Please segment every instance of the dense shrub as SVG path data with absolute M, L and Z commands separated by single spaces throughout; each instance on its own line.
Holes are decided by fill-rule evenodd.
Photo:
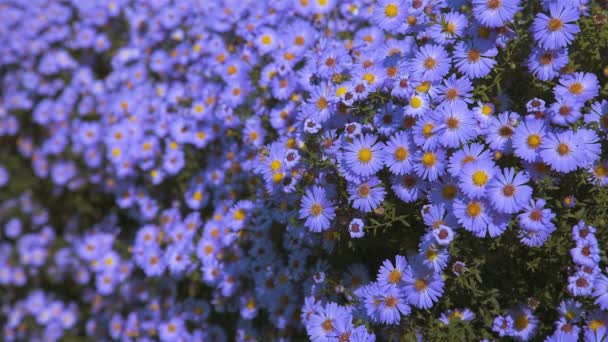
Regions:
M 572 0 L 282 0 L 278 1 L 132 0 L 0 1 L 0 271 L 2 340 L 159 340 L 167 341 L 280 340 L 357 341 L 414 340 L 445 341 L 494 340 L 603 341 L 608 335 L 608 281 L 604 246 L 608 241 L 608 165 L 606 139 L 608 128 L 608 4 L 604 1 Z

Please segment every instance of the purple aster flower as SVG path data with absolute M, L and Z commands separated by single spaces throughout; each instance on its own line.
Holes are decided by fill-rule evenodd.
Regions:
M 474 162 L 468 163 L 463 167 L 459 177 L 460 182 L 459 184 L 462 191 L 468 196 L 472 198 L 482 198 L 486 196 L 486 191 L 490 182 L 498 172 L 499 170 L 491 160 L 479 160 Z
M 564 97 L 572 97 L 578 101 L 583 102 L 592 99 L 598 95 L 599 91 L 599 83 L 596 75 L 591 73 L 577 72 L 573 74 L 567 74 L 559 78 L 559 84 L 554 89 L 555 98 Z
M 507 214 L 512 214 L 517 212 L 528 203 L 532 195 L 532 188 L 526 184 L 530 180 L 526 172 L 522 172 L 516 173 L 515 168 L 506 168 L 489 182 L 487 192 L 492 205 L 497 211 Z
M 519 0 L 473 0 L 473 15 L 480 23 L 488 27 L 494 28 L 504 26 L 506 21 L 511 21 L 514 17 L 516 12 L 520 10 Z
M 456 199 L 453 206 L 454 210 L 454 214 L 457 218 L 459 223 L 467 230 L 470 231 L 478 237 L 486 237 L 484 236 L 496 237 L 502 234 L 506 229 L 510 220 L 510 216 L 498 213 L 493 210 L 487 200 L 483 199 L 478 200 L 465 198 L 463 199 Z
M 440 315 L 440 321 L 447 325 L 455 321 L 470 321 L 475 318 L 475 314 L 468 308 L 458 309 L 448 310 Z
M 404 0 L 379 0 L 377 4 L 375 4 L 373 14 L 370 20 L 381 28 L 390 32 L 400 27 L 407 17 L 409 4 Z
M 423 196 L 425 190 L 427 186 L 427 182 L 422 179 L 418 176 L 414 174 L 408 174 L 392 178 L 392 184 L 391 188 L 395 194 L 398 198 L 406 203 L 414 202 Z
M 360 238 L 364 236 L 365 235 L 364 230 L 364 226 L 365 226 L 364 222 L 360 219 L 358 218 L 354 218 L 349 224 L 348 230 L 351 238 Z
M 448 73 L 451 62 L 447 52 L 446 52 L 444 48 L 439 45 L 428 44 L 421 47 L 416 53 L 413 59 L 410 63 L 410 67 L 413 75 L 423 80 L 434 81 L 440 80 Z
M 565 173 L 576 170 L 579 166 L 579 163 L 584 159 L 578 146 L 572 131 L 565 131 L 561 133 L 553 133 L 546 136 L 543 140 L 540 147 L 540 155 L 543 161 L 552 167 L 556 171 Z
M 537 14 L 531 27 L 535 39 L 544 49 L 555 49 L 567 46 L 574 40 L 574 36 L 581 30 L 574 22 L 579 19 L 579 13 L 577 9 L 565 1 L 550 2 L 549 9 L 549 15 L 542 13 Z
M 370 212 L 377 208 L 384 199 L 386 192 L 380 181 L 377 177 L 373 177 L 368 180 L 362 182 L 358 184 L 352 184 L 348 187 L 349 199 L 352 203 L 353 208 L 358 209 L 364 212 Z
M 404 275 L 408 272 L 410 267 L 405 257 L 400 255 L 395 255 L 395 265 L 388 259 L 384 261 L 378 272 L 377 277 L 377 283 L 381 286 L 400 285 L 404 279 Z
M 414 165 L 414 170 L 418 176 L 426 180 L 430 181 L 434 181 L 436 180 L 445 173 L 445 152 L 442 150 L 430 151 L 432 150 L 423 151 L 425 150 L 418 150 L 415 156 L 415 160 L 418 162 Z
M 456 44 L 453 57 L 456 68 L 462 73 L 471 79 L 481 78 L 489 74 L 496 63 L 494 59 L 498 53 L 498 50 L 494 47 L 483 49 L 479 46 L 467 42 L 461 41 Z
M 508 336 L 512 336 L 513 322 L 514 324 L 513 319 L 511 316 L 507 315 L 508 316 L 498 316 L 494 318 L 493 323 L 492 330 L 497 333 L 501 337 Z
M 575 296 L 588 296 L 592 294 L 593 287 L 593 283 L 594 279 L 588 274 L 584 272 L 579 271 L 568 277 L 568 285 L 567 287 L 570 293 Z
M 533 314 L 531 309 L 527 307 L 523 307 L 509 313 L 513 320 L 512 332 L 512 336 L 513 336 L 524 341 L 526 341 L 532 338 L 536 332 L 539 322 L 537 318 Z
M 336 326 L 338 321 L 352 321 L 352 316 L 349 310 L 340 306 L 337 303 L 331 302 L 327 304 L 320 310 L 311 315 L 310 319 L 306 327 L 307 332 L 311 339 L 317 341 L 323 341 L 330 340 L 336 333 Z
M 546 202 L 544 199 L 532 200 L 523 208 L 524 212 L 518 215 L 518 220 L 521 228 L 531 231 L 554 230 L 556 226 L 550 221 L 556 216 L 549 208 L 545 208 Z
M 393 134 L 383 149 L 384 155 L 383 159 L 385 164 L 391 173 L 398 176 L 403 175 L 411 171 L 413 167 L 413 160 L 416 149 L 415 145 L 412 142 L 409 133 L 405 131 L 399 131 Z
M 410 315 L 411 310 L 405 299 L 402 291 L 396 285 L 390 285 L 382 289 L 381 293 L 378 294 L 377 299 L 379 304 L 376 309 L 376 313 L 378 317 L 378 321 L 384 324 L 391 325 L 398 324 L 402 315 Z
M 572 96 L 564 97 L 557 98 L 555 103 L 550 106 L 548 112 L 551 116 L 552 122 L 557 125 L 566 126 L 573 123 L 582 117 L 581 110 L 584 104 Z
M 541 120 L 531 119 L 527 119 L 521 123 L 516 127 L 512 138 L 515 155 L 528 162 L 533 162 L 539 159 L 540 155 L 540 148 L 547 134 L 546 124 Z
M 469 110 L 465 102 L 455 102 L 450 105 L 445 104 L 440 107 L 436 113 L 441 117 L 440 121 L 441 123 L 437 129 L 436 133 L 440 136 L 440 141 L 443 146 L 450 148 L 456 148 L 465 143 L 469 140 L 475 138 L 475 127 L 476 123 Z
M 558 76 L 561 69 L 567 65 L 568 61 L 568 48 L 560 48 L 552 50 L 548 50 L 538 47 L 532 48 L 532 50 L 527 62 L 529 71 L 535 76 L 542 81 L 548 81 Z
M 370 134 L 365 134 L 352 140 L 354 141 L 344 147 L 344 158 L 347 164 L 355 174 L 362 176 L 369 176 L 374 174 L 382 168 L 383 164 L 382 152 L 383 144 L 381 143 L 377 143 L 377 136 Z
M 443 290 L 444 282 L 440 273 L 433 272 L 420 265 L 415 265 L 404 276 L 404 284 L 402 288 L 409 303 L 417 308 L 424 309 L 432 307 L 439 299 L 443 294 Z
M 314 232 L 320 232 L 329 229 L 331 222 L 329 222 L 335 218 L 335 212 L 331 202 L 327 199 L 325 190 L 319 186 L 313 186 L 307 189 L 305 194 L 301 200 L 301 206 L 299 212 L 300 219 L 306 219 L 305 226 Z

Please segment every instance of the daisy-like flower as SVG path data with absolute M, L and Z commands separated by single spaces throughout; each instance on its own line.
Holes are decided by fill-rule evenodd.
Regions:
M 497 28 L 505 25 L 505 22 L 510 21 L 514 18 L 516 12 L 520 10 L 519 4 L 520 0 L 473 0 L 473 15 L 480 23 L 488 27 Z
M 348 187 L 349 199 L 352 203 L 353 208 L 358 209 L 364 212 L 370 212 L 377 208 L 386 195 L 386 191 L 377 177 L 373 177 L 359 184 L 352 184 Z
M 379 0 L 374 6 L 374 12 L 371 18 L 372 22 L 382 29 L 389 31 L 393 31 L 401 26 L 407 17 L 408 13 L 408 4 L 403 0 Z
M 468 25 L 468 19 L 462 14 L 456 11 L 452 11 L 440 17 L 442 18 L 429 29 L 428 33 L 434 41 L 442 45 L 445 45 L 462 36 Z
M 417 264 L 410 269 L 405 275 L 403 288 L 407 301 L 416 308 L 425 309 L 432 307 L 439 299 L 443 293 L 444 282 L 440 273 L 431 271 L 421 265 Z
M 445 79 L 442 84 L 437 87 L 437 95 L 435 98 L 435 103 L 449 105 L 453 106 L 458 105 L 465 105 L 472 102 L 471 98 L 473 89 L 471 81 L 465 76 L 458 78 L 453 73 L 449 78 Z
M 414 170 L 418 176 L 424 179 L 432 182 L 436 180 L 445 173 L 445 151 L 441 150 L 432 151 L 430 150 L 419 150 L 416 154 L 414 160 L 418 161 L 414 164 Z
M 568 299 L 561 302 L 557 310 L 561 316 L 570 322 L 575 322 L 579 321 L 582 316 L 584 315 L 584 311 L 581 303 L 573 299 Z
M 547 135 L 541 144 L 540 149 L 540 155 L 543 161 L 552 167 L 556 171 L 565 173 L 576 170 L 579 166 L 579 162 L 583 159 L 572 131 L 566 131 L 561 133 L 554 133 Z
M 440 315 L 440 321 L 447 325 L 455 321 L 470 321 L 475 318 L 475 314 L 468 308 L 458 309 L 448 310 Z
M 552 122 L 558 125 L 566 126 L 578 120 L 582 115 L 581 110 L 583 105 L 580 101 L 573 97 L 569 96 L 567 97 L 563 97 L 557 98 L 556 102 L 552 104 L 549 108 L 548 112 L 551 116 Z
M 357 218 L 354 218 L 349 224 L 348 230 L 351 238 L 360 238 L 364 236 L 364 223 L 361 219 Z
M 279 38 L 275 31 L 268 27 L 266 27 L 261 29 L 255 40 L 256 46 L 261 53 L 264 54 L 274 50 L 279 44 Z
M 456 45 L 454 49 L 454 62 L 457 69 L 462 73 L 471 79 L 480 78 L 485 76 L 490 73 L 496 62 L 494 58 L 498 54 L 498 50 L 493 46 L 489 48 L 483 49 L 480 47 L 468 42 L 460 41 Z
M 555 227 L 551 221 L 555 216 L 549 208 L 545 208 L 546 202 L 543 198 L 536 200 L 532 200 L 523 208 L 524 212 L 518 215 L 518 220 L 519 224 L 523 229 L 531 231 L 538 231 L 550 229 L 554 231 Z
M 512 112 L 503 112 L 497 116 L 490 117 L 487 123 L 486 133 L 486 141 L 493 150 L 503 151 L 510 151 L 512 147 L 512 141 L 511 139 L 514 132 L 514 123 L 519 120 L 519 114 Z
M 549 15 L 542 13 L 537 14 L 531 27 L 535 39 L 544 49 L 555 49 L 567 46 L 574 40 L 574 37 L 580 30 L 576 23 L 572 23 L 579 19 L 579 11 L 567 1 L 556 1 L 549 4 Z
M 513 324 L 513 319 L 512 317 L 507 315 L 508 316 L 499 316 L 495 317 L 493 321 L 492 330 L 497 333 L 500 337 L 509 336 L 512 334 Z
M 377 281 L 380 286 L 400 285 L 404 278 L 404 276 L 409 270 L 409 266 L 407 261 L 405 257 L 400 255 L 396 255 L 394 265 L 389 259 L 385 260 L 379 270 L 377 277 Z
M 321 186 L 313 186 L 307 190 L 306 193 L 302 198 L 301 203 L 301 207 L 299 211 L 300 219 L 306 219 L 305 226 L 314 232 L 320 232 L 326 230 L 330 227 L 330 221 L 334 219 L 335 215 L 334 209 L 330 201 L 326 197 L 326 192 Z
M 426 115 L 418 120 L 414 128 L 412 133 L 415 144 L 424 149 L 429 149 L 433 150 L 437 148 L 439 143 L 439 136 L 438 132 L 440 125 L 435 115 Z
M 528 68 L 532 74 L 542 81 L 548 81 L 558 76 L 561 69 L 567 65 L 568 61 L 568 48 L 560 48 L 551 50 L 535 47 L 532 50 L 527 62 Z
M 383 160 L 391 173 L 398 176 L 403 175 L 411 171 L 413 167 L 413 160 L 416 149 L 415 145 L 412 142 L 409 135 L 406 131 L 398 131 L 392 136 L 386 144 L 383 150 L 384 154 Z
M 469 145 L 465 145 L 460 149 L 454 152 L 450 157 L 449 161 L 448 170 L 451 175 L 458 178 L 461 173 L 463 167 L 468 164 L 478 161 L 491 162 L 491 156 L 489 150 L 486 150 L 484 145 L 476 143 L 473 143 Z
M 515 154 L 522 159 L 529 162 L 533 162 L 538 159 L 541 145 L 544 141 L 546 134 L 546 127 L 544 121 L 533 119 L 527 119 L 516 127 L 513 136 L 513 145 Z
M 491 160 L 480 161 L 482 160 L 466 164 L 463 168 L 459 176 L 460 182 L 459 184 L 462 191 L 468 196 L 472 198 L 481 198 L 486 196 L 486 190 L 490 182 L 498 172 L 498 169 Z
M 372 134 L 365 134 L 359 137 L 354 138 L 352 142 L 344 147 L 344 158 L 347 164 L 355 174 L 366 177 L 374 174 L 382 168 L 384 162 L 382 154 L 383 144 L 381 143 L 377 143 L 377 137 Z
M 415 76 L 422 80 L 435 81 L 440 80 L 448 73 L 451 62 L 447 52 L 446 52 L 444 48 L 439 45 L 428 44 L 421 47 L 416 53 L 413 59 L 410 63 L 411 70 Z
M 465 229 L 470 231 L 478 237 L 482 238 L 486 236 L 495 237 L 500 235 L 506 230 L 511 216 L 496 212 L 491 207 L 487 200 L 483 199 L 470 199 L 465 197 L 463 198 L 458 198 L 453 202 L 454 214 L 457 218 L 459 222 Z
M 420 117 L 424 115 L 429 110 L 430 106 L 430 102 L 427 94 L 421 94 L 415 93 L 417 94 L 412 95 L 409 99 L 408 105 L 405 106 L 404 111 L 405 114 Z
M 577 72 L 573 74 L 567 74 L 559 78 L 559 84 L 554 89 L 555 98 L 564 97 L 571 97 L 581 102 L 585 102 L 597 96 L 599 92 L 599 83 L 596 75 L 592 73 Z
M 450 148 L 456 148 L 465 143 L 470 139 L 474 138 L 475 134 L 475 122 L 465 102 L 455 102 L 450 105 L 446 104 L 440 107 L 436 113 L 441 117 L 440 121 L 441 123 L 437 131 L 441 144 Z
M 338 321 L 347 320 L 352 320 L 352 316 L 349 310 L 336 304 L 337 303 L 330 302 L 318 311 L 311 315 L 308 323 L 306 327 L 307 332 L 311 339 L 317 341 L 325 341 L 329 340 L 337 333 L 336 325 Z
M 509 313 L 513 320 L 512 332 L 512 336 L 516 337 L 524 341 L 526 341 L 533 337 L 536 331 L 538 324 L 538 319 L 532 314 L 532 310 L 528 307 L 524 307 Z
M 407 304 L 402 291 L 396 285 L 391 285 L 384 288 L 382 292 L 378 295 L 377 299 L 380 303 L 376 309 L 379 317 L 378 321 L 384 324 L 392 325 L 393 324 L 398 324 L 402 315 L 409 315 L 411 311 L 410 307 Z
M 531 198 L 532 192 L 532 187 L 525 185 L 530 180 L 526 172 L 522 172 L 516 173 L 514 168 L 506 168 L 493 179 L 492 179 L 488 185 L 488 193 L 492 206 L 498 211 L 502 213 L 509 214 L 515 213 L 528 203 Z

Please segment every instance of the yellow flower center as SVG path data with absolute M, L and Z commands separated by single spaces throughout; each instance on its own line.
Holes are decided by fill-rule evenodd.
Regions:
M 583 92 L 584 88 L 582 84 L 580 82 L 576 82 L 572 84 L 571 84 L 569 88 L 570 92 L 574 94 L 579 95 Z
M 271 36 L 266 34 L 262 36 L 261 40 L 264 45 L 270 45 L 272 42 L 272 38 Z
M 476 201 L 473 201 L 468 204 L 466 209 L 467 211 L 468 216 L 475 218 L 476 217 L 480 215 L 482 211 L 482 208 L 480 203 Z
M 395 158 L 397 161 L 401 161 L 405 160 L 408 156 L 408 151 L 406 148 L 402 147 L 398 147 L 395 151 Z
M 488 116 L 492 114 L 492 107 L 490 105 L 484 104 L 481 109 L 482 114 L 486 116 Z
M 423 279 L 416 279 L 414 282 L 414 286 L 415 290 L 419 292 L 425 290 L 427 287 L 427 282 Z
M 240 221 L 244 220 L 246 215 L 245 211 L 243 209 L 239 209 L 237 210 L 236 210 L 233 216 L 235 220 Z
M 437 61 L 433 58 L 429 57 L 425 60 L 424 65 L 427 69 L 434 69 L 436 67 L 437 63 Z
M 327 100 L 323 97 L 321 97 L 316 101 L 316 105 L 319 110 L 325 110 L 323 109 L 327 108 L 328 104 Z
M 424 136 L 428 138 L 432 136 L 433 134 L 434 125 L 432 123 L 428 123 L 424 125 L 422 131 Z
M 368 84 L 369 85 L 373 84 L 375 80 L 375 78 L 374 74 L 370 73 L 365 73 L 363 76 L 363 78 Z
M 368 163 L 372 158 L 373 154 L 370 148 L 363 148 L 359 151 L 358 156 L 358 158 L 361 163 Z
M 385 8 L 385 15 L 390 18 L 393 18 L 397 16 L 398 14 L 398 10 L 399 10 L 397 5 L 393 3 L 389 3 Z
M 413 96 L 410 100 L 410 106 L 415 109 L 417 109 L 421 107 L 422 105 L 422 100 L 417 96 Z
M 488 181 L 488 177 L 487 173 L 483 170 L 478 170 L 473 173 L 472 178 L 473 184 L 480 187 L 485 185 Z
M 270 167 L 272 171 L 275 171 L 281 168 L 281 163 L 280 161 L 275 159 L 271 162 Z
M 602 178 L 606 176 L 608 171 L 604 165 L 600 164 L 595 167 L 594 170 L 595 175 L 599 178 Z
M 605 326 L 605 325 L 601 320 L 593 319 L 595 320 L 591 320 L 591 321 L 589 324 L 589 328 L 594 332 L 595 332 L 600 328 Z
M 425 152 L 421 159 L 421 160 L 423 164 L 426 168 L 429 168 L 434 166 L 436 162 L 436 157 L 434 153 L 430 152 Z
M 515 319 L 514 325 L 516 329 L 516 330 L 521 331 L 527 328 L 529 321 L 528 316 L 524 314 L 520 315 Z
M 563 23 L 561 19 L 557 18 L 554 18 L 550 19 L 547 26 L 550 31 L 554 32 L 562 29 L 563 25 Z
M 556 149 L 556 150 L 560 156 L 564 156 L 570 153 L 570 149 L 568 145 L 564 143 L 560 143 Z
M 321 205 L 317 203 L 313 204 L 310 211 L 312 215 L 316 217 L 320 215 L 323 211 L 323 209 Z
M 541 138 L 539 135 L 535 134 L 531 134 L 527 139 L 527 144 L 530 148 L 535 149 L 539 147 L 541 143 Z

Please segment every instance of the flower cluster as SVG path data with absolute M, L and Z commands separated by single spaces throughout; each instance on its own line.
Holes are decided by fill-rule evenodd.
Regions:
M 0 300 L 4 340 L 54 340 L 81 335 L 100 340 L 223 341 L 299 340 L 306 336 L 315 341 L 372 341 L 396 338 L 440 339 L 438 333 L 473 325 L 478 333 L 466 340 L 507 336 L 526 341 L 546 332 L 559 312 L 551 341 L 600 340 L 608 336 L 608 278 L 602 270 L 601 225 L 588 211 L 606 212 L 591 193 L 607 200 L 608 168 L 604 144 L 608 130 L 608 100 L 600 65 L 582 65 L 577 49 L 592 49 L 601 42 L 579 43 L 582 31 L 608 45 L 608 9 L 590 0 L 327 0 L 235 1 L 38 0 L 0 3 L 0 182 L 0 284 L 8 289 Z M 544 249 L 555 253 L 555 298 L 545 294 L 543 303 L 498 293 L 479 289 L 485 260 L 512 265 L 511 255 Z M 566 255 L 572 239 L 563 239 L 573 220 L 580 221 L 571 231 L 577 246 Z M 560 185 L 571 191 L 556 201 Z M 588 28 L 592 19 L 600 28 Z

